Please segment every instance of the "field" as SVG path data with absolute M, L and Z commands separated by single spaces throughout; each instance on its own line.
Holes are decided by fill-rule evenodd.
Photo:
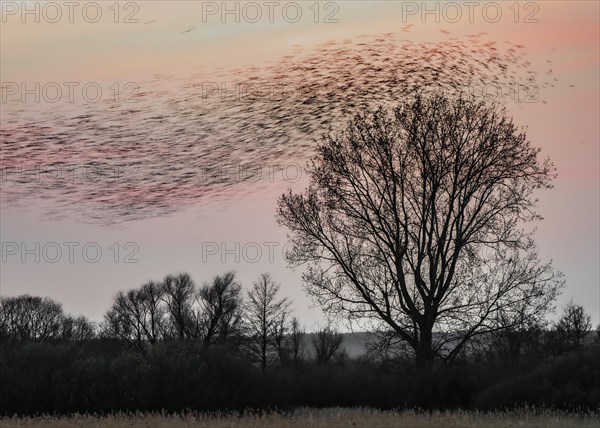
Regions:
M 448 412 L 384 411 L 363 408 L 359 409 L 336 408 L 320 409 L 303 408 L 290 413 L 277 413 L 263 414 L 247 412 L 243 415 L 231 414 L 211 414 L 189 413 L 181 415 L 153 414 L 120 414 L 108 416 L 76 415 L 65 417 L 46 416 L 19 418 L 0 418 L 0 427 L 59 427 L 63 428 L 88 427 L 126 428 L 175 427 L 190 428 L 194 427 L 219 428 L 235 428 L 250 427 L 254 428 L 297 427 L 315 428 L 320 427 L 344 428 L 348 427 L 449 428 L 521 427 L 525 428 L 540 427 L 548 428 L 595 427 L 600 426 L 600 417 L 598 413 L 577 414 L 539 409 L 521 409 L 513 411 L 501 411 L 489 413 L 460 411 Z

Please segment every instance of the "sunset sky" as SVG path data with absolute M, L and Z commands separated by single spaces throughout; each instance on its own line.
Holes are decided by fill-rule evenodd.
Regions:
M 112 94 L 111 84 L 117 83 L 122 97 L 131 81 L 141 90 L 157 75 L 186 79 L 198 74 L 265 66 L 299 50 L 309 53 L 327 41 L 359 40 L 361 35 L 374 36 L 395 32 L 400 40 L 436 42 L 454 37 L 460 40 L 484 31 L 481 40 L 521 44 L 540 81 L 537 102 L 507 102 L 507 108 L 517 124 L 527 127 L 528 138 L 553 160 L 559 174 L 553 189 L 541 193 L 538 210 L 545 219 L 537 224 L 536 240 L 543 260 L 553 259 L 554 266 L 565 274 L 566 285 L 557 303 L 559 308 L 572 299 L 590 313 L 595 327 L 600 321 L 600 149 L 599 2 L 587 1 L 495 2 L 482 2 L 471 13 L 465 2 L 456 2 L 457 10 L 437 3 L 439 16 L 419 10 L 422 2 L 380 1 L 322 2 L 315 8 L 312 2 L 297 2 L 303 16 L 295 23 L 281 11 L 293 12 L 288 2 L 279 2 L 271 23 L 265 2 L 257 2 L 263 16 L 254 23 L 243 21 L 254 18 L 254 12 L 239 2 L 239 23 L 231 13 L 223 24 L 220 11 L 207 15 L 222 2 L 122 2 L 117 21 L 109 2 L 101 2 L 102 18 L 94 24 L 80 9 L 75 9 L 72 23 L 64 6 L 61 19 L 52 24 L 56 11 L 40 9 L 39 23 L 33 14 L 21 16 L 20 2 L 2 2 L 0 74 L 3 88 L 0 121 L 3 130 L 15 121 L 54 128 L 46 112 L 62 109 L 75 115 L 85 100 L 76 88 L 75 103 L 21 100 L 20 94 L 6 93 L 11 88 L 56 82 L 64 88 L 64 82 L 96 82 L 107 96 Z M 137 287 L 149 280 L 161 280 L 167 273 L 188 272 L 199 284 L 229 270 L 235 270 L 242 285 L 248 288 L 261 272 L 269 272 L 292 301 L 295 313 L 307 327 L 324 321 L 322 312 L 305 295 L 300 281 L 301 269 L 289 270 L 282 256 L 287 232 L 276 225 L 274 215 L 277 197 L 289 186 L 298 191 L 307 183 L 305 176 L 295 183 L 277 178 L 260 186 L 238 186 L 219 199 L 201 198 L 183 206 L 172 206 L 168 214 L 105 224 L 72 213 L 51 220 L 48 200 L 29 198 L 22 204 L 2 202 L 0 225 L 3 255 L 0 277 L 1 295 L 31 294 L 50 297 L 62 303 L 67 313 L 84 314 L 99 322 L 117 291 Z M 26 244 L 27 249 L 53 242 L 78 244 L 72 264 L 65 253 L 55 264 L 42 259 L 37 264 L 31 255 L 23 264 L 21 254 L 7 255 L 10 243 Z M 98 263 L 85 261 L 80 249 L 88 243 L 95 243 L 104 251 Z M 3 175 L 0 190 L 17 185 L 11 176 Z M 126 255 L 135 250 L 136 263 L 123 263 Z M 189 94 L 190 98 L 203 97 L 200 88 Z M 169 77 L 162 82 L 165 91 L 172 89 Z M 10 149 L 3 146 L 0 163 Z M 220 247 L 237 251 L 223 255 Z M 263 255 L 252 261 L 257 247 Z M 233 87 L 236 81 L 216 81 Z M 435 12 L 436 2 L 427 2 L 429 8 Z M 124 22 L 129 12 L 134 23 Z M 113 243 L 118 243 L 119 252 L 116 256 Z M 28 158 L 18 162 L 29 167 Z M 261 165 L 267 170 L 273 160 Z M 553 83 L 543 87 L 541 79 Z M 497 9 L 502 13 L 494 23 Z M 233 11 L 237 2 L 228 3 Z M 206 252 L 219 248 L 215 255 Z M 462 19 L 454 19 L 458 10 Z

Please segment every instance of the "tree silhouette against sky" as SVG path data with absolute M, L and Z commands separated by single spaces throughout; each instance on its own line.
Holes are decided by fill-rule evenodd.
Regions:
M 536 190 L 550 188 L 556 171 L 549 159 L 540 160 L 539 152 L 500 107 L 462 97 L 451 98 L 438 94 L 408 96 L 391 113 L 381 108 L 371 114 L 357 115 L 343 132 L 324 136 L 308 169 L 311 179 L 308 188 L 300 195 L 289 190 L 278 200 L 277 221 L 289 229 L 292 246 L 285 256 L 292 265 L 308 264 L 303 278 L 308 292 L 330 313 L 347 316 L 353 320 L 371 320 L 380 327 L 390 328 L 413 349 L 419 367 L 428 367 L 437 355 L 452 361 L 473 337 L 546 315 L 563 284 L 561 273 L 539 260 L 532 232 L 525 229 L 525 224 L 541 219 L 534 211 Z M 496 321 L 500 313 L 505 321 L 501 326 Z

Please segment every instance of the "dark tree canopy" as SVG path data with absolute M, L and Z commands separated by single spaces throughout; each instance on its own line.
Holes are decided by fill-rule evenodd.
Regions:
M 583 307 L 570 301 L 563 309 L 563 314 L 556 324 L 556 327 L 562 347 L 568 350 L 579 349 L 592 328 L 591 320 L 591 316 L 585 313 L 585 311 Z
M 171 335 L 180 339 L 191 338 L 197 337 L 198 333 L 198 328 L 197 315 L 194 306 L 196 295 L 196 288 L 194 282 L 189 274 L 185 273 L 181 273 L 176 275 L 167 275 L 161 284 L 164 294 L 163 299 L 166 305 L 166 310 L 171 328 Z
M 2 336 L 22 340 L 40 341 L 57 338 L 60 336 L 61 327 L 64 316 L 62 306 L 58 303 L 49 299 L 25 295 L 16 297 L 0 297 L 0 331 Z
M 534 211 L 536 190 L 550 188 L 556 170 L 548 159 L 540 160 L 539 152 L 500 107 L 462 98 L 452 99 L 436 94 L 428 96 L 418 95 L 403 101 L 391 112 L 380 109 L 373 113 L 355 117 L 344 132 L 324 137 L 308 170 L 312 180 L 305 192 L 297 195 L 290 190 L 278 200 L 277 220 L 289 229 L 292 246 L 286 257 L 292 265 L 309 264 L 303 277 L 308 291 L 327 311 L 355 319 L 370 319 L 391 329 L 415 351 L 418 363 L 426 365 L 437 355 L 452 359 L 472 337 L 541 316 L 549 310 L 562 284 L 561 274 L 554 271 L 549 263 L 540 263 L 531 233 L 523 225 L 541 218 Z M 504 327 L 495 322 L 500 313 L 505 321 Z
M 207 346 L 226 341 L 242 334 L 242 304 L 241 285 L 236 281 L 234 272 L 228 272 L 222 275 L 216 275 L 210 283 L 205 283 L 199 290 L 188 273 L 168 275 L 160 282 L 150 281 L 139 288 L 117 294 L 112 307 L 105 314 L 101 332 L 104 337 L 124 340 L 138 350 L 144 352 L 151 346 L 163 339 L 199 339 Z
M 164 293 L 163 288 L 160 283 L 150 281 L 138 289 L 117 293 L 113 305 L 105 314 L 102 329 L 103 336 L 121 339 L 127 342 L 140 351 L 145 352 L 148 346 L 156 343 L 161 339 L 165 338 L 167 327 L 166 311 L 162 304 Z
M 82 316 L 75 317 L 70 315 L 65 315 L 61 304 L 51 299 L 25 295 L 12 297 L 6 296 L 0 296 L 0 341 L 8 339 L 12 340 L 42 342 L 46 341 L 67 340 L 78 341 L 92 339 L 95 335 L 95 326 L 86 318 Z
M 200 327 L 201 335 L 205 344 L 210 345 L 214 343 L 223 343 L 228 339 L 241 334 L 243 313 L 241 286 L 236 280 L 234 272 L 228 272 L 222 275 L 218 275 L 214 277 L 211 284 L 206 284 L 200 289 L 199 294 L 201 305 L 199 312 Z
M 315 354 L 315 361 L 319 364 L 327 364 L 334 356 L 339 349 L 343 341 L 343 334 L 327 325 L 325 328 L 319 329 L 314 333 L 311 339 Z

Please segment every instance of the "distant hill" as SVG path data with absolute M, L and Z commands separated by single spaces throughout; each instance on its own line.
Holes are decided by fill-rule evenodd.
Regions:
M 353 332 L 351 333 L 343 333 L 343 340 L 341 346 L 346 352 L 350 358 L 356 358 L 365 354 L 367 350 L 366 345 L 372 336 L 372 333 L 366 332 Z M 303 342 L 304 349 L 308 351 L 311 356 L 314 354 L 314 348 L 312 344 L 312 338 L 315 333 L 306 333 Z
M 350 333 L 343 333 L 343 339 L 341 348 L 344 349 L 350 358 L 356 358 L 366 354 L 367 350 L 366 346 L 369 341 L 373 339 L 373 332 L 352 332 Z M 596 330 L 592 330 L 586 335 L 582 341 L 582 346 L 590 346 L 597 340 L 598 334 Z M 308 351 L 311 358 L 315 350 L 314 349 L 311 339 L 314 333 L 306 333 L 303 342 L 304 349 Z M 479 337 L 479 341 L 486 340 L 482 337 Z M 433 333 L 439 335 L 444 333 Z

